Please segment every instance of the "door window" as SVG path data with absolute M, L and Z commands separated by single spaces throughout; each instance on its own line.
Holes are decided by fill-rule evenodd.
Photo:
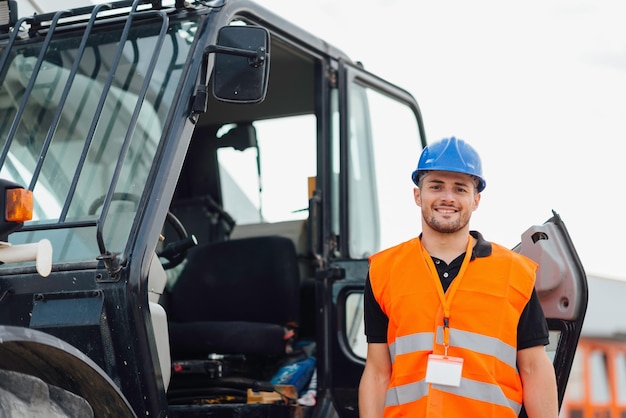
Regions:
M 419 234 L 417 227 L 419 218 L 413 198 L 411 173 L 416 165 L 421 151 L 421 142 L 415 115 L 409 107 L 377 91 L 355 83 L 350 93 L 349 148 L 349 167 L 348 202 L 350 238 L 349 245 L 351 258 L 364 258 L 376 252 Z
M 253 122 L 257 137 L 258 147 L 251 147 L 241 151 L 230 147 L 218 149 L 224 208 L 235 220 L 238 225 L 279 222 L 304 219 L 308 218 L 309 180 L 316 176 L 316 119 L 314 115 L 304 115 Z
M 607 357 L 605 351 L 598 349 L 591 351 L 589 358 L 589 367 L 591 383 L 590 387 L 591 393 L 591 401 L 596 404 L 604 404 L 610 402 L 610 391 L 608 367 Z

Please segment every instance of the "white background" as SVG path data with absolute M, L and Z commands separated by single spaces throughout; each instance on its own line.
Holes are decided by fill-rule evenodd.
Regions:
M 588 274 L 626 279 L 622 266 L 625 255 L 626 215 L 624 142 L 626 134 L 626 2 L 619 0 L 502 1 L 348 0 L 333 1 L 259 0 L 260 4 L 340 48 L 373 72 L 410 91 L 420 103 L 429 142 L 448 136 L 457 136 L 471 143 L 481 153 L 487 185 L 480 207 L 472 219 L 472 228 L 481 231 L 487 239 L 512 247 L 518 242 L 520 234 L 532 224 L 543 223 L 555 210 L 564 219 Z M 87 0 L 64 0 L 45 5 L 48 9 L 84 5 Z M 24 15 L 35 0 L 21 0 L 17 3 Z M 399 218 L 398 222 L 416 222 Z
M 420 103 L 429 142 L 448 136 L 457 136 L 473 144 L 481 154 L 487 183 L 480 206 L 472 219 L 472 228 L 480 230 L 487 239 L 511 246 L 519 241 L 520 234 L 533 224 L 543 223 L 555 210 L 564 220 L 588 274 L 626 279 L 624 270 L 626 223 L 626 161 L 624 157 L 626 146 L 626 2 L 618 0 L 531 1 L 517 2 L 494 1 L 352 0 L 331 1 L 259 0 L 261 4 L 348 53 L 353 59 L 363 62 L 365 68 L 410 91 Z

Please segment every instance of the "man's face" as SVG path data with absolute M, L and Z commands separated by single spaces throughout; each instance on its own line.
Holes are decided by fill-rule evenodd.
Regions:
M 472 212 L 478 207 L 480 196 L 476 191 L 476 186 L 472 177 L 465 174 L 443 171 L 432 171 L 425 174 L 421 180 L 420 187 L 413 190 L 416 203 L 421 209 L 424 223 L 433 230 L 440 233 L 454 233 L 468 227 Z

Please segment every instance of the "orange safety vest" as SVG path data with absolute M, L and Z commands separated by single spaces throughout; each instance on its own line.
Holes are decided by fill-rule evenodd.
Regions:
M 492 244 L 492 254 L 486 257 L 477 257 L 463 267 L 443 297 L 449 307 L 449 346 L 447 355 L 464 359 L 460 387 L 426 383 L 425 378 L 429 353 L 444 354 L 443 339 L 444 312 L 439 292 L 443 292 L 440 281 L 429 256 L 418 237 L 370 256 L 370 282 L 375 299 L 389 319 L 387 338 L 392 364 L 392 372 L 386 398 L 385 417 L 517 417 L 522 407 L 522 384 L 516 365 L 517 349 L 517 328 L 521 314 L 532 294 L 537 264 L 530 259 L 496 244 Z

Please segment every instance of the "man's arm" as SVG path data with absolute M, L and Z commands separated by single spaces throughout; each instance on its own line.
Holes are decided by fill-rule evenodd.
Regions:
M 528 348 L 519 350 L 517 356 L 517 362 L 523 386 L 523 401 L 526 412 L 529 418 L 558 418 L 558 400 L 556 378 L 553 365 L 547 355 L 543 346 L 535 346 Z
M 365 368 L 359 386 L 359 414 L 360 418 L 381 418 L 383 415 L 387 389 L 391 374 L 391 362 L 387 343 L 369 343 L 368 346 Z

